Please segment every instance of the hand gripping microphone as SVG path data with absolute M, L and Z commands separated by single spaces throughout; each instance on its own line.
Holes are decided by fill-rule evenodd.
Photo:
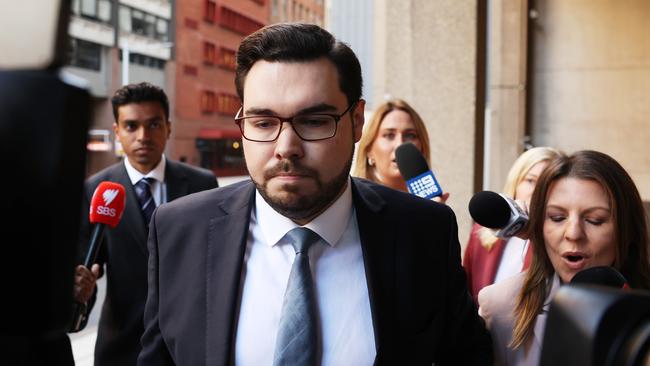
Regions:
M 89 269 L 95 262 L 101 246 L 106 225 L 114 229 L 119 223 L 123 214 L 126 198 L 125 189 L 121 184 L 107 181 L 103 181 L 97 186 L 92 197 L 90 206 L 89 219 L 90 223 L 94 224 L 87 253 L 83 265 Z M 77 304 L 75 311 L 73 320 L 72 331 L 78 331 L 85 316 L 85 304 Z
M 410 143 L 402 143 L 395 151 L 396 162 L 399 170 L 406 183 L 409 192 L 417 196 L 427 199 L 442 195 L 443 192 L 437 180 L 432 172 L 429 168 L 426 160 L 414 144 Z
M 496 233 L 497 237 L 506 239 L 516 235 L 525 227 L 528 221 L 528 215 L 517 205 L 515 201 L 503 195 L 489 191 L 482 191 L 475 194 L 471 199 L 469 203 L 469 212 L 474 221 L 483 226 L 493 229 L 499 229 Z
M 571 280 L 571 284 L 581 284 L 598 285 L 623 289 L 629 288 L 626 278 L 621 273 L 611 266 L 598 266 L 585 269 L 575 274 Z

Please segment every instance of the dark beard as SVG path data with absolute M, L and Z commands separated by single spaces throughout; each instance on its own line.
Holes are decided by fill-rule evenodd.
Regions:
M 301 166 L 294 161 L 288 160 L 282 161 L 275 167 L 264 174 L 265 183 L 254 182 L 258 191 L 265 201 L 277 212 L 286 217 L 295 221 L 310 219 L 315 217 L 327 209 L 339 196 L 342 192 L 348 178 L 352 162 L 352 155 L 342 171 L 329 182 L 323 182 L 319 177 L 318 171 Z M 312 177 L 315 181 L 317 186 L 317 194 L 309 196 L 299 196 L 299 191 L 294 187 L 287 186 L 282 188 L 297 197 L 281 198 L 273 198 L 268 194 L 266 184 L 270 178 L 282 171 L 287 172 L 289 171 L 294 172 Z

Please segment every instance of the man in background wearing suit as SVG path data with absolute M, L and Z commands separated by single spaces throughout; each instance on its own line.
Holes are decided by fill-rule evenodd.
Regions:
M 122 184 L 126 190 L 126 207 L 122 218 L 117 228 L 107 230 L 97 263 L 90 270 L 81 265 L 77 267 L 75 281 L 75 300 L 80 303 L 89 303 L 88 314 L 95 300 L 95 281 L 100 275 L 105 264 L 107 275 L 107 291 L 99 323 L 95 351 L 95 365 L 135 365 L 140 348 L 140 338 L 143 332 L 143 314 L 147 291 L 147 254 L 146 241 L 150 216 L 156 206 L 192 193 L 217 187 L 216 177 L 209 171 L 166 159 L 163 152 L 171 131 L 168 100 L 163 90 L 148 83 L 126 85 L 115 92 L 112 101 L 115 122 L 113 126 L 116 136 L 122 144 L 126 157 L 124 161 L 111 166 L 90 177 L 85 184 L 84 226 L 81 235 L 83 247 L 87 246 L 89 234 L 88 213 L 89 202 L 96 187 L 101 181 L 112 181 Z M 80 254 L 85 255 L 86 249 Z
M 360 140 L 364 121 L 360 64 L 351 49 L 315 24 L 272 24 L 243 39 L 237 54 L 236 86 L 243 105 L 235 119 L 244 137 L 244 153 L 251 180 L 186 197 L 159 208 L 152 219 L 149 240 L 149 289 L 139 365 L 272 365 L 471 364 L 492 364 L 491 341 L 469 294 L 461 263 L 455 216 L 449 207 L 349 176 L 355 142 Z

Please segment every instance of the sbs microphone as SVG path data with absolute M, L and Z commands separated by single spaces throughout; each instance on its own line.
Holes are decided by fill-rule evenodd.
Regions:
M 598 285 L 622 289 L 623 288 L 628 288 L 627 281 L 621 273 L 611 266 L 598 266 L 585 269 L 575 274 L 571 281 L 571 284 L 583 284 Z
M 119 223 L 123 214 L 126 198 L 125 189 L 121 184 L 107 181 L 103 181 L 98 185 L 93 194 L 90 206 L 89 219 L 90 223 L 94 225 L 92 232 L 88 251 L 83 265 L 89 268 L 95 261 L 100 248 L 105 227 L 115 228 Z
M 427 199 L 442 195 L 443 192 L 437 180 L 432 172 L 429 168 L 426 160 L 414 144 L 410 143 L 402 143 L 395 151 L 396 162 L 399 170 L 406 183 L 409 192 L 417 196 Z
M 90 205 L 89 220 L 91 224 L 94 224 L 91 234 L 88 250 L 83 265 L 89 269 L 95 262 L 101 246 L 106 225 L 114 229 L 119 223 L 123 214 L 126 198 L 125 189 L 121 184 L 107 181 L 103 181 L 98 185 L 93 194 Z M 71 331 L 79 331 L 86 315 L 86 304 L 77 304 L 74 314 L 72 327 Z
M 514 236 L 524 228 L 528 221 L 528 215 L 519 207 L 515 201 L 503 195 L 489 191 L 482 191 L 475 194 L 471 199 L 469 203 L 469 212 L 474 221 L 483 226 L 493 229 L 499 229 L 496 233 L 497 237 L 506 239 Z

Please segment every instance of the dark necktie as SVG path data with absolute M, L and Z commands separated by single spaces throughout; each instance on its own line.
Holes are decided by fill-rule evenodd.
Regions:
M 318 335 L 317 337 L 317 312 L 314 287 L 309 264 L 308 251 L 309 247 L 320 239 L 319 235 L 309 229 L 300 227 L 289 231 L 286 236 L 291 242 L 296 252 L 296 256 L 292 266 L 284 298 L 276 342 L 273 366 L 283 366 L 287 365 L 296 366 L 316 365 Z
M 156 179 L 149 177 L 143 178 L 135 184 L 135 190 L 143 215 L 143 217 L 148 228 L 148 226 L 153 212 L 156 206 L 151 192 L 151 184 Z

